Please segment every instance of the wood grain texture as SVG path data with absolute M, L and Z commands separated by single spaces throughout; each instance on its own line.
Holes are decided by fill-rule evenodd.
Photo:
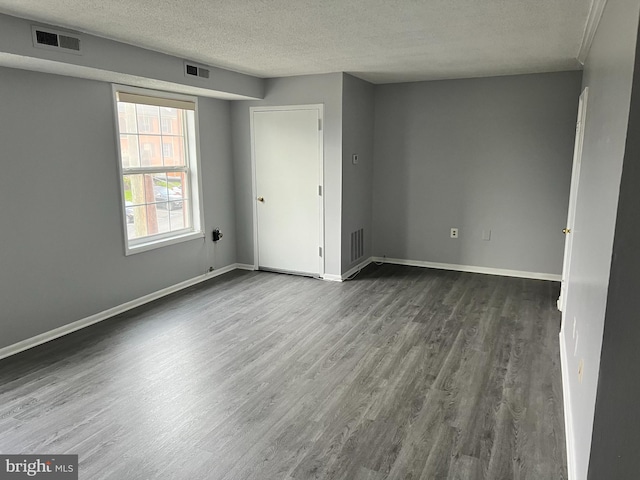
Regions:
M 81 479 L 372 479 L 467 479 L 565 479 L 566 473 L 558 343 L 559 315 L 554 307 L 559 285 L 550 282 L 389 265 L 369 266 L 352 281 L 341 284 L 266 272 L 232 272 L 0 362 L 0 453 L 79 453 Z

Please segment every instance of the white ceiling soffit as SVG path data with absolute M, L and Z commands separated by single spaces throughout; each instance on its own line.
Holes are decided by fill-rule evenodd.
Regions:
M 204 63 L 261 77 L 274 77 L 344 71 L 374 83 L 382 83 L 542 72 L 577 69 L 581 66 L 577 58 L 581 51 L 592 0 L 287 0 L 193 0 L 187 3 L 167 0 L 0 0 L 0 11 L 7 14 L 44 22 L 93 34 Z

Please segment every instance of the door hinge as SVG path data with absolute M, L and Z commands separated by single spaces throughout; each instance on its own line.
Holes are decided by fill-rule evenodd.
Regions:
M 318 187 L 318 195 L 321 196 L 322 196 L 322 187 L 320 184 Z
M 322 130 L 322 119 L 319 118 L 318 121 L 318 130 Z
M 319 256 L 322 257 L 322 247 L 319 247 Z

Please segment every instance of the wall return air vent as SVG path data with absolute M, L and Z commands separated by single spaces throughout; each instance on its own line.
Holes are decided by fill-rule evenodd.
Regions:
M 42 27 L 32 26 L 33 47 L 59 51 L 79 55 L 81 54 L 81 42 L 79 37 L 66 32 L 57 31 Z
M 210 76 L 210 70 L 202 66 L 189 62 L 184 62 L 185 70 L 185 76 L 190 77 L 198 77 L 208 79 Z

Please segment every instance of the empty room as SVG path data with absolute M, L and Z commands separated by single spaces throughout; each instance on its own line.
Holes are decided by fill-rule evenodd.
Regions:
M 637 48 L 640 0 L 573 0 L 450 2 L 358 0 L 348 2 L 272 1 L 167 2 L 0 0 L 0 478 L 284 480 L 329 479 L 361 480 L 636 479 L 639 471 L 640 278 L 640 192 L 640 56 Z

